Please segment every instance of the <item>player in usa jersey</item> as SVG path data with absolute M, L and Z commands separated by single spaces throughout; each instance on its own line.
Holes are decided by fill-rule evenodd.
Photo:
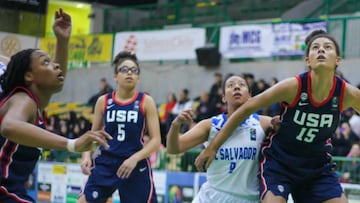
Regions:
M 351 107 L 360 113 L 360 90 L 335 76 L 335 71 L 341 60 L 339 46 L 335 39 L 322 30 L 315 30 L 306 39 L 307 47 L 305 61 L 310 70 L 307 72 L 283 81 L 251 99 L 234 113 L 209 146 L 196 160 L 197 167 L 202 170 L 208 166 L 214 158 L 217 150 L 230 134 L 248 115 L 257 110 L 281 101 L 284 108 L 281 115 L 282 122 L 280 131 L 272 137 L 270 144 L 263 147 L 259 176 L 261 200 L 266 203 L 275 202 L 285 203 L 290 192 L 296 202 L 313 202 L 342 203 L 347 201 L 331 162 L 329 139 L 338 126 L 342 110 Z
M 106 145 L 106 132 L 89 132 L 75 140 L 70 140 L 45 130 L 43 113 L 53 94 L 61 90 L 65 79 L 67 64 L 68 43 L 71 31 L 71 17 L 60 9 L 55 15 L 55 21 L 53 29 L 57 39 L 57 47 L 55 61 L 51 60 L 50 56 L 44 51 L 37 49 L 27 49 L 14 54 L 8 64 L 4 74 L 0 78 L 1 87 L 3 91 L 0 96 L 0 166 L 0 202 L 13 203 L 30 203 L 37 202 L 28 195 L 25 188 L 25 184 L 29 176 L 33 171 L 41 153 L 41 148 L 67 149 L 71 151 L 84 151 L 88 150 L 92 147 L 93 141 Z
M 272 126 L 270 124 L 271 118 L 266 116 L 261 116 L 255 113 L 250 115 L 245 121 L 238 125 L 231 135 L 220 147 L 216 155 L 214 160 L 206 171 L 207 178 L 207 182 L 203 184 L 199 192 L 194 199 L 192 203 L 234 202 L 249 203 L 259 203 L 259 193 L 257 177 L 259 169 L 259 159 L 260 147 L 263 141 L 266 131 Z M 188 122 L 192 122 L 193 115 L 193 111 L 189 109 L 182 111 L 173 121 L 167 136 L 167 147 L 168 153 L 181 153 L 198 145 L 204 143 L 211 141 L 225 124 L 229 116 L 249 99 L 251 95 L 248 85 L 244 79 L 239 76 L 231 76 L 223 83 L 223 100 L 227 105 L 227 111 L 211 118 L 202 120 L 184 134 L 180 136 L 180 128 L 183 123 Z
M 111 196 L 115 190 L 118 190 L 121 202 L 132 203 L 156 203 L 157 201 L 152 174 L 152 171 L 148 157 L 160 147 L 161 138 L 160 133 L 159 121 L 155 103 L 152 97 L 136 90 L 136 86 L 139 80 L 140 68 L 135 54 L 125 51 L 119 53 L 115 58 L 113 63 L 114 67 L 114 78 L 117 83 L 117 90 L 102 96 L 96 101 L 94 119 L 92 129 L 95 130 L 103 129 L 114 137 L 109 143 L 110 148 L 106 149 L 101 147 L 98 152 L 94 152 L 94 160 L 91 159 L 91 152 L 84 152 L 81 167 L 84 174 L 90 174 L 84 189 L 84 195 L 80 195 L 79 202 L 106 202 L 107 198 Z M 145 145 L 143 140 L 145 128 L 147 128 L 151 140 Z

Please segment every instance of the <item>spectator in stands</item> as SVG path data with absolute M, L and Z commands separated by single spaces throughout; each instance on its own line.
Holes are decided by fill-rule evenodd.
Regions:
M 187 109 L 192 109 L 193 101 L 188 97 L 189 93 L 189 90 L 185 88 L 186 89 L 182 89 L 179 94 L 179 99 L 176 103 L 172 110 L 170 115 L 171 115 L 170 121 L 172 122 L 172 121 L 182 110 Z M 185 132 L 189 129 L 189 125 L 188 124 L 184 124 L 182 127 L 182 128 L 181 132 Z
M 94 110 L 94 109 L 97 99 L 101 96 L 105 94 L 113 91 L 113 89 L 111 85 L 109 84 L 108 83 L 106 79 L 105 78 L 101 78 L 100 81 L 100 88 L 99 92 L 98 92 L 89 98 L 88 103 L 87 101 L 88 105 L 89 105 L 93 107 L 93 112 Z
M 202 92 L 200 95 L 199 100 L 199 104 L 196 109 L 195 112 L 195 117 L 194 122 L 198 123 L 199 122 L 204 119 L 210 118 L 211 116 L 215 115 L 215 108 L 213 104 L 213 103 L 210 102 L 209 98 L 209 94 L 206 92 Z
M 222 87 L 223 77 L 221 73 L 220 72 L 216 72 L 214 75 L 214 82 L 210 89 L 209 94 L 209 100 L 216 109 L 216 111 L 214 115 L 220 113 L 224 112 L 223 111 L 222 92 Z
M 94 144 L 100 144 L 107 147 L 106 138 L 111 138 L 105 131 L 87 132 L 78 139 L 70 140 L 45 130 L 44 110 L 50 101 L 52 95 L 60 91 L 63 86 L 67 70 L 68 48 L 71 31 L 71 17 L 61 9 L 55 12 L 55 17 L 53 27 L 52 27 L 56 37 L 55 60 L 51 59 L 48 53 L 38 49 L 27 49 L 20 51 L 12 56 L 7 66 L 5 73 L 0 77 L 0 83 L 3 91 L 0 96 L 1 101 L 0 110 L 1 123 L 0 130 L 1 134 L 0 139 L 0 189 L 0 202 L 19 202 L 34 203 L 36 202 L 32 197 L 28 195 L 25 186 L 27 180 L 34 170 L 37 163 L 40 157 L 41 151 L 39 148 L 58 149 L 72 151 L 82 151 L 90 150 Z
M 341 181 L 343 182 L 350 183 L 354 183 L 358 184 L 360 181 L 360 162 L 355 160 L 350 160 L 352 161 L 346 161 L 344 165 L 343 171 L 344 171 L 341 177 Z M 359 159 L 360 157 L 360 147 L 359 143 L 353 143 L 350 151 L 347 155 L 348 158 L 355 158 Z
M 162 118 L 160 123 L 161 125 L 161 142 L 165 147 L 166 145 L 166 135 L 170 127 L 172 119 L 172 115 L 171 114 L 172 110 L 176 104 L 177 103 L 177 99 L 175 93 L 171 92 L 170 91 L 167 95 L 167 101 L 164 108 L 164 114 Z
M 348 122 L 342 122 L 336 130 L 335 133 L 334 137 L 332 139 L 333 150 L 332 155 L 337 156 L 346 156 L 349 151 L 351 148 L 352 144 L 358 141 L 359 141 L 359 139 L 352 131 L 350 126 Z
M 279 102 L 274 104 L 273 104 L 270 106 L 266 108 L 265 109 L 264 115 L 269 115 L 267 116 L 273 117 L 280 114 L 281 110 L 281 106 Z M 273 77 L 270 82 L 270 87 L 271 87 L 278 83 L 278 79 L 274 77 Z
M 251 73 L 243 73 L 243 75 L 245 79 L 249 85 L 250 88 L 253 96 L 256 96 L 256 94 L 258 91 L 257 85 L 255 80 L 255 76 Z

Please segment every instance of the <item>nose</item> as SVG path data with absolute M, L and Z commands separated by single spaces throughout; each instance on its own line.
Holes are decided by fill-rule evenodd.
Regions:
M 320 46 L 318 50 L 318 53 L 324 53 L 325 51 L 324 47 Z
M 55 62 L 53 62 L 54 69 L 60 69 L 60 64 Z

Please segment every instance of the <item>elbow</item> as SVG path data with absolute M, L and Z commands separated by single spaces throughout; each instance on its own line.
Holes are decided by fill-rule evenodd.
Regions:
M 15 124 L 12 122 L 6 121 L 8 120 L 3 120 L 0 127 L 0 132 L 2 136 L 8 139 L 14 134 L 14 129 L 16 129 L 16 124 Z

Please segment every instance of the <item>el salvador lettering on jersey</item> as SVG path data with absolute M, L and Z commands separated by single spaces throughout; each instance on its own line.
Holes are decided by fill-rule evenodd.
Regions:
M 261 144 L 265 134 L 260 124 L 259 118 L 259 114 L 252 114 L 236 128 L 228 139 L 220 147 L 217 152 L 215 157 L 207 171 L 207 178 L 210 185 L 218 190 L 237 195 L 256 198 L 258 197 L 258 183 L 255 177 L 258 171 L 258 158 Z M 212 118 L 212 124 L 208 140 L 209 143 L 226 123 L 226 114 L 221 114 Z M 245 177 L 244 174 L 248 174 Z
M 145 97 L 144 93 L 136 92 L 133 98 L 129 102 L 123 103 L 116 100 L 115 91 L 114 92 L 108 93 L 105 97 L 104 117 L 105 131 L 112 135 L 113 140 L 109 141 L 110 148 L 107 150 L 102 149 L 102 155 L 109 158 L 114 157 L 128 157 L 135 153 L 143 148 L 143 141 L 142 139 L 145 128 L 145 115 L 144 111 L 143 102 Z
M 13 142 L 9 140 L 2 136 L 0 136 L 0 147 L 1 145 L 0 154 L 0 177 L 6 179 L 10 181 L 18 182 L 20 184 L 24 184 L 34 169 L 41 153 L 41 149 L 20 145 Z M 34 100 L 39 107 L 38 100 L 33 94 L 30 90 L 24 87 L 16 87 L 8 96 L 1 101 L 0 106 L 2 106 L 10 97 L 12 95 L 19 91 L 24 92 L 30 96 Z M 41 113 L 40 109 L 37 109 L 37 115 L 35 125 L 45 129 L 45 122 Z
M 274 138 L 274 143 L 278 143 L 283 148 L 287 151 L 292 152 L 296 154 L 311 155 L 318 153 L 322 153 L 325 149 L 324 147 L 328 139 L 336 129 L 339 123 L 340 115 L 342 106 L 343 92 L 345 87 L 345 83 L 342 79 L 335 77 L 334 78 L 333 86 L 327 98 L 320 103 L 315 102 L 311 94 L 310 71 L 297 76 L 299 87 L 297 95 L 293 103 L 283 105 L 285 108 L 283 112 L 282 119 L 284 121 L 293 121 L 291 122 L 283 122 L 278 133 Z

